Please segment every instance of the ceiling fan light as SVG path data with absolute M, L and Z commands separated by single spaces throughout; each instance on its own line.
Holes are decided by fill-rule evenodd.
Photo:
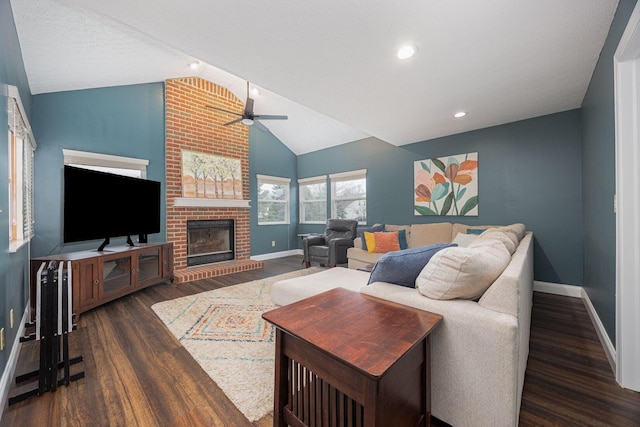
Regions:
M 254 124 L 254 120 L 249 118 L 243 118 L 242 121 L 243 124 L 249 126 L 253 125 Z
M 455 119 L 456 118 L 461 118 L 465 116 L 466 116 L 467 113 L 463 111 L 461 111 L 454 114 Z
M 397 57 L 400 59 L 407 59 L 411 57 L 415 54 L 417 50 L 416 46 L 410 45 L 405 45 L 400 48 L 397 52 Z
M 190 68 L 195 71 L 196 70 L 197 70 L 200 64 L 200 62 L 196 60 L 193 61 L 189 63 L 189 65 Z

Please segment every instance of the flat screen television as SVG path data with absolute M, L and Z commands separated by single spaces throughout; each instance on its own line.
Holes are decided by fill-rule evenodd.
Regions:
M 160 220 L 161 186 L 160 182 L 64 165 L 64 171 L 63 239 L 64 243 L 103 239 L 104 241 L 97 251 L 102 251 L 111 238 L 127 236 L 127 244 L 134 246 L 130 236 L 138 235 L 141 243 L 147 242 L 147 235 L 160 232 Z

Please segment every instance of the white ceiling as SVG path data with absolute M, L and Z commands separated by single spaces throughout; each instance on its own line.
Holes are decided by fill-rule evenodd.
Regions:
M 255 100 L 255 114 L 287 114 L 288 121 L 264 121 L 265 126 L 297 155 L 372 136 L 396 146 L 577 108 L 582 102 L 619 1 L 615 0 L 409 0 L 398 2 L 385 0 L 305 1 L 190 0 L 11 0 L 28 80 L 33 94 L 161 81 L 172 78 L 196 75 L 228 88 L 244 101 L 246 79 L 260 88 L 262 95 Z M 416 56 L 404 61 L 395 58 L 396 49 L 407 41 L 419 47 Z M 195 72 L 187 66 L 194 58 L 204 64 Z M 452 118 L 457 110 L 469 112 L 463 119 Z

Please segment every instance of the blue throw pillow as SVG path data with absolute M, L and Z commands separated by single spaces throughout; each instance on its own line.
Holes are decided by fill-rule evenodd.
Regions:
M 368 283 L 379 282 L 386 282 L 406 287 L 415 288 L 415 280 L 434 254 L 442 249 L 458 245 L 454 243 L 440 243 L 437 244 L 404 250 L 389 252 L 383 255 L 373 267 Z
M 366 239 L 364 237 L 364 232 L 381 232 L 386 230 L 384 230 L 385 224 L 380 224 L 382 225 L 379 225 L 368 227 L 357 228 L 357 237 L 360 237 L 362 242 L 362 249 L 366 251 L 368 250 L 366 243 Z
M 481 234 L 486 230 L 484 229 L 474 229 L 468 228 L 467 230 L 467 234 L 472 234 L 477 235 Z

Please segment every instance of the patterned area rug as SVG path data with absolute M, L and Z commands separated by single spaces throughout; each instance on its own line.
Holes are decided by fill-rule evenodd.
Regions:
M 324 270 L 321 266 L 293 272 L 154 304 L 152 308 L 179 341 L 236 406 L 251 422 L 259 420 L 273 410 L 273 398 L 275 335 L 273 326 L 262 319 L 262 313 L 275 308 L 270 297 L 272 284 L 280 280 L 307 275 Z

